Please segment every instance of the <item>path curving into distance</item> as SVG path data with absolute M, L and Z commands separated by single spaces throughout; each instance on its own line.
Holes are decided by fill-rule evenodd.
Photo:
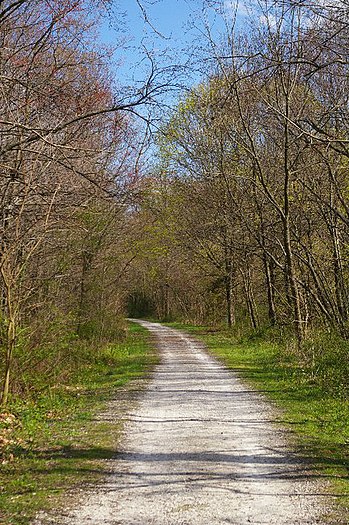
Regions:
M 247 388 L 238 377 L 206 353 L 204 345 L 179 331 L 145 321 L 137 321 L 153 333 L 162 356 L 147 390 L 138 404 L 128 415 L 121 452 L 112 462 L 111 471 L 106 480 L 83 497 L 80 506 L 53 520 L 46 517 L 38 518 L 35 524 L 54 523 L 74 525 L 204 525 L 232 524 L 241 525 L 261 524 L 290 525 L 323 523 L 320 516 L 325 506 L 323 488 L 309 466 L 302 464 L 287 448 L 285 432 L 273 423 L 273 412 L 261 395 Z

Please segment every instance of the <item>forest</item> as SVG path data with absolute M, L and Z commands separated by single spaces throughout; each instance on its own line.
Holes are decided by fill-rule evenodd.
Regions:
M 219 45 L 207 31 L 202 81 L 180 93 L 174 106 L 160 109 L 161 94 L 172 89 L 169 70 L 162 73 L 149 55 L 150 70 L 141 87 L 122 87 L 113 74 L 113 48 L 95 42 L 100 21 L 111 12 L 113 2 L 36 0 L 5 1 L 0 3 L 1 72 L 1 174 L 0 325 L 2 406 L 17 398 L 35 399 L 38 393 L 69 381 L 70 363 L 84 361 L 84 353 L 125 337 L 125 316 L 228 327 L 234 334 L 259 333 L 286 343 L 302 364 L 344 394 L 347 390 L 349 319 L 349 201 L 348 197 L 349 127 L 349 31 L 347 2 L 319 2 L 297 0 L 256 2 L 247 30 L 228 23 Z M 153 161 L 143 160 L 150 143 Z M 224 3 L 212 2 L 218 13 Z M 160 110 L 163 118 L 148 116 Z
M 0 400 L 0 507 L 6 508 L 8 523 L 27 524 L 41 506 L 41 497 L 53 498 L 60 487 L 78 486 L 93 454 L 111 458 L 115 428 L 103 426 L 91 416 L 116 389 L 146 372 L 158 361 L 143 328 L 128 323 L 129 318 L 155 320 L 186 328 L 199 336 L 232 368 L 239 368 L 289 411 L 284 417 L 309 438 L 305 447 L 323 466 L 327 477 L 347 479 L 349 344 L 349 1 L 255 0 L 246 3 L 243 28 L 238 3 L 216 0 L 193 0 L 202 16 L 201 39 L 184 62 L 168 62 L 149 49 L 144 49 L 143 81 L 125 86 L 118 77 L 118 52 L 126 46 L 122 38 L 107 45 L 98 37 L 107 23 L 120 30 L 123 21 L 117 0 L 0 0 Z M 146 25 L 161 38 L 146 9 L 160 1 L 134 0 Z M 218 34 L 210 25 L 215 16 L 224 21 Z M 72 453 L 75 449 L 84 450 L 79 460 Z M 104 444 L 96 453 L 95 440 Z

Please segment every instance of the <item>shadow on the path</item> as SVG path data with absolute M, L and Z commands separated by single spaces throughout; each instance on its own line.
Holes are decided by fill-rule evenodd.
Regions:
M 119 490 L 116 481 L 119 477 L 125 479 L 130 475 L 130 485 L 139 487 L 146 486 L 176 484 L 182 482 L 192 482 L 209 483 L 215 480 L 219 480 L 225 483 L 244 480 L 250 483 L 255 481 L 286 480 L 301 481 L 315 479 L 322 480 L 336 478 L 329 472 L 328 467 L 349 467 L 348 462 L 343 463 L 334 458 L 316 458 L 289 452 L 287 449 L 265 449 L 260 453 L 250 453 L 235 451 L 235 453 L 222 453 L 218 451 L 189 453 L 137 453 L 125 452 L 117 454 L 115 450 L 101 447 L 77 448 L 68 446 L 60 449 L 32 451 L 23 449 L 18 452 L 49 461 L 49 470 L 68 474 L 81 470 L 86 473 L 97 473 L 105 475 L 107 484 L 112 481 L 113 486 L 112 490 Z M 92 464 L 81 467 L 71 467 L 68 460 L 62 464 L 61 459 L 87 459 L 92 460 Z M 97 469 L 93 466 L 93 460 L 113 460 L 113 468 Z M 232 468 L 225 468 L 225 472 L 219 472 L 220 466 L 228 463 Z M 155 465 L 163 462 L 164 466 L 160 471 Z M 333 496 L 342 497 L 349 494 L 342 494 Z M 42 472 L 39 468 L 32 472 Z M 43 465 L 42 471 L 48 467 Z M 341 478 L 348 479 L 348 475 Z M 122 486 L 125 488 L 125 480 Z

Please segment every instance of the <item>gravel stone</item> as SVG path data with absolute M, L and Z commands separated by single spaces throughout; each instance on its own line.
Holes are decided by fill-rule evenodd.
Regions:
M 328 501 L 324 484 L 308 464 L 304 464 L 290 449 L 287 431 L 275 423 L 275 412 L 259 393 L 246 386 L 239 378 L 207 353 L 203 344 L 176 330 L 155 323 L 137 321 L 154 335 L 161 354 L 161 361 L 139 403 L 133 406 L 127 418 L 120 453 L 109 464 L 109 473 L 99 486 L 91 488 L 76 507 L 53 517 L 45 514 L 38 515 L 33 525 L 59 524 L 70 525 L 204 525 L 230 524 L 241 525 L 261 524 L 276 525 L 320 524 Z

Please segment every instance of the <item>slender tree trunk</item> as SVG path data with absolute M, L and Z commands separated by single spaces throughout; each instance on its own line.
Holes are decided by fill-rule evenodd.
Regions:
M 8 323 L 7 335 L 6 348 L 6 356 L 5 367 L 4 380 L 1 398 L 1 406 L 5 406 L 8 401 L 9 390 L 10 384 L 10 377 L 12 366 L 12 359 L 15 346 L 16 336 L 16 323 L 14 318 L 9 318 Z
M 232 261 L 232 257 L 229 249 L 226 248 L 225 261 L 225 268 L 226 272 L 225 279 L 225 291 L 226 301 L 227 323 L 230 329 L 235 323 L 235 308 L 233 290 L 233 273 L 234 273 Z
M 101 341 L 103 341 L 105 332 L 105 317 L 104 313 L 105 297 L 105 280 L 106 268 L 104 265 L 101 274 L 100 290 L 99 299 L 99 337 Z
M 80 288 L 79 300 L 78 311 L 78 319 L 77 332 L 79 336 L 83 335 L 83 327 L 86 321 L 86 312 L 87 304 L 86 306 L 87 296 L 87 279 L 89 271 L 91 267 L 92 261 L 92 257 L 90 253 L 84 251 L 83 255 Z
M 164 316 L 166 320 L 169 320 L 170 318 L 170 314 L 171 310 L 170 305 L 170 288 L 167 282 L 164 286 L 163 288 L 164 300 Z
M 285 258 L 285 267 L 287 282 L 289 283 L 293 310 L 295 330 L 298 346 L 301 346 L 304 336 L 304 328 L 301 310 L 300 294 L 296 277 L 291 240 L 290 217 L 290 188 L 291 178 L 289 165 L 290 161 L 289 157 L 290 153 L 289 148 L 290 141 L 289 120 L 289 95 L 288 86 L 285 93 L 286 101 L 284 131 L 284 196 L 284 209 L 283 226 Z
M 271 326 L 275 326 L 276 322 L 275 294 L 274 277 L 274 270 L 271 262 L 266 253 L 264 253 L 263 257 L 264 269 L 266 280 L 267 291 L 268 307 L 268 315 Z
M 11 287 L 9 280 L 4 271 L 4 267 L 1 271 L 6 291 L 7 320 L 6 343 L 6 353 L 5 364 L 4 377 L 1 395 L 1 406 L 5 406 L 8 401 L 10 386 L 10 379 L 12 367 L 12 360 L 16 342 L 16 334 L 17 330 L 16 319 L 13 302 Z
M 251 325 L 255 329 L 257 329 L 259 325 L 259 321 L 252 287 L 250 270 L 248 267 L 247 271 L 240 269 L 241 274 L 242 276 L 246 303 Z
M 302 316 L 301 312 L 301 308 L 300 295 L 297 283 L 292 251 L 291 244 L 289 222 L 287 217 L 284 226 L 284 244 L 286 256 L 286 276 L 288 280 L 290 286 L 291 298 L 293 305 L 293 310 L 295 330 L 297 340 L 299 347 L 303 341 L 304 335 L 304 329 Z
M 231 275 L 227 276 L 226 277 L 226 299 L 227 319 L 227 323 L 229 328 L 231 328 L 235 323 L 235 308 L 233 296 L 233 288 Z
M 347 296 L 344 277 L 343 272 L 343 265 L 341 252 L 338 232 L 338 228 L 336 224 L 332 224 L 332 229 L 333 261 L 333 266 L 335 286 L 335 292 L 338 314 L 339 314 L 340 324 L 344 327 L 348 319 L 348 311 Z

